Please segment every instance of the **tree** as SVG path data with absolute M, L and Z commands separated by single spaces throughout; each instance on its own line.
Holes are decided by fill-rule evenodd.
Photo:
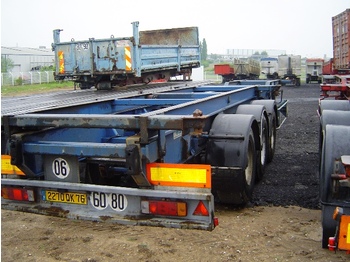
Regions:
M 13 60 L 12 60 L 5 55 L 1 55 L 1 71 L 2 73 L 6 73 L 10 71 L 14 66 L 14 64 Z
M 207 46 L 205 38 L 204 38 L 202 43 L 201 44 L 201 60 L 203 61 L 207 60 Z

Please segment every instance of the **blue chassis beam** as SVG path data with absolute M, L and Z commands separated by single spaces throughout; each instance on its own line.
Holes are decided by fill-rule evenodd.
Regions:
M 103 103 L 111 103 L 109 114 L 76 114 L 80 110 L 75 107 L 74 114 L 50 113 L 44 113 L 26 114 L 8 118 L 10 126 L 24 127 L 61 128 L 82 128 L 87 130 L 91 128 L 137 130 L 140 135 L 140 143 L 150 143 L 150 138 L 155 134 L 150 131 L 157 131 L 163 145 L 166 133 L 159 130 L 181 130 L 183 137 L 195 129 L 202 129 L 211 117 L 254 99 L 269 99 L 276 86 L 267 85 L 257 86 L 252 85 L 248 86 L 236 85 L 220 86 L 203 86 L 194 88 L 182 89 L 178 91 L 154 94 L 155 99 L 148 99 L 141 96 L 135 96 L 128 98 L 111 100 Z M 108 156 L 114 158 L 125 157 L 125 138 L 111 143 L 77 141 L 73 142 L 51 141 L 30 139 L 30 134 L 24 145 L 24 151 L 28 153 L 64 154 L 70 155 L 97 156 Z M 145 108 L 144 113 L 130 114 L 134 108 Z M 203 116 L 192 116 L 193 112 L 198 109 L 202 111 Z M 162 108 L 152 111 L 148 109 L 156 106 Z M 117 114 L 122 110 L 127 114 Z M 14 135 L 21 140 L 21 135 Z M 63 110 L 69 112 L 69 107 Z M 83 106 L 81 112 L 87 108 Z M 54 133 L 54 129 L 49 129 Z M 58 112 L 63 111 L 59 108 Z

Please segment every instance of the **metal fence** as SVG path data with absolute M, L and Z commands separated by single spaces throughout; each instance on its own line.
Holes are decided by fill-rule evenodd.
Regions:
M 53 82 L 55 81 L 53 73 L 55 72 L 53 71 L 32 71 L 28 72 L 18 72 L 2 73 L 1 76 L 1 85 L 4 86 L 27 85 L 25 84 L 37 84 Z

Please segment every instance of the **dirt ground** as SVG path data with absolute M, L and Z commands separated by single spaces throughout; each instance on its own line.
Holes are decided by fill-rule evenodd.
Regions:
M 318 199 L 318 132 L 319 124 L 316 111 L 318 106 L 319 84 L 311 84 L 298 87 L 283 87 L 283 97 L 289 100 L 289 116 L 283 126 L 278 130 L 276 152 L 273 161 L 267 166 L 264 178 L 257 184 L 251 204 L 242 209 L 235 209 L 231 207 L 217 204 L 215 212 L 220 224 L 211 232 L 196 230 L 177 229 L 109 224 L 96 222 L 71 220 L 5 210 L 1 210 L 1 260 L 5 262 L 16 261 L 74 261 L 78 262 L 125 261 L 146 261 L 150 262 L 171 261 L 327 261 L 350 261 L 350 256 L 342 252 L 335 253 L 321 248 L 321 214 Z

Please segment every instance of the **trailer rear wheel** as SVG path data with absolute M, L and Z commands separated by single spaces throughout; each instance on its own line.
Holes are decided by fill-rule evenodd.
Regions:
M 257 152 L 257 148 L 259 148 L 259 129 L 258 124 L 252 115 L 228 114 L 219 114 L 215 119 L 210 130 L 209 139 L 207 150 L 207 162 L 212 165 L 213 176 L 212 177 L 212 190 L 216 200 L 222 203 L 237 205 L 246 205 L 251 199 L 255 183 L 256 171 L 258 159 Z
M 268 117 L 266 110 L 264 105 L 252 104 L 245 105 L 239 105 L 235 113 L 240 114 L 249 114 L 253 115 L 259 124 L 260 134 L 260 147 L 257 148 L 257 155 L 261 161 L 257 165 L 257 172 L 256 177 L 257 181 L 261 180 L 264 174 L 268 159 L 269 136 Z
M 328 248 L 328 243 L 329 237 L 334 237 L 337 224 L 335 220 L 333 218 L 333 214 L 335 207 L 333 206 L 326 205 L 322 205 L 322 219 L 321 217 L 322 223 L 322 248 Z
M 322 100 L 321 102 L 320 100 L 319 113 L 321 116 L 323 112 L 323 110 L 337 110 L 346 111 L 350 111 L 350 102 L 347 100 Z
M 346 106 L 350 105 L 350 103 L 345 104 L 345 106 L 341 104 L 327 104 L 327 103 L 322 106 L 322 103 L 320 109 L 322 113 L 320 120 L 320 124 L 319 143 L 319 152 L 323 151 L 322 150 L 323 144 L 323 138 L 325 133 L 325 129 L 327 125 L 331 124 L 332 125 L 341 125 L 350 126 L 350 111 L 342 111 L 347 109 Z M 331 109 L 332 108 L 337 108 L 340 110 L 328 110 Z M 321 153 L 320 155 L 320 160 L 321 158 Z M 348 110 L 350 110 L 350 106 L 349 108 Z
M 276 114 L 277 109 L 276 102 L 273 100 L 254 100 L 250 103 L 256 105 L 264 105 L 266 109 L 268 116 L 268 145 L 267 150 L 268 148 L 267 159 L 267 163 L 270 163 L 273 159 L 275 151 L 276 140 L 277 128 L 277 112 Z
M 350 149 L 347 143 L 343 142 L 350 137 L 350 126 L 334 125 L 326 125 L 324 133 L 324 138 L 322 146 L 321 162 L 320 167 L 320 198 L 323 204 L 322 213 L 322 226 L 323 230 L 322 243 L 322 247 L 326 249 L 328 242 L 328 238 L 335 235 L 336 227 L 336 222 L 332 218 L 334 206 L 342 203 L 345 205 L 346 200 L 334 190 L 334 184 L 331 176 L 335 171 L 335 160 L 340 158 L 343 155 L 350 155 Z M 342 173 L 344 172 L 342 165 L 339 165 L 339 172 Z M 347 192 L 347 196 L 345 198 L 349 196 L 350 192 Z
M 247 165 L 245 169 L 244 168 L 245 179 L 244 192 L 247 202 L 251 199 L 254 187 L 255 182 L 256 162 L 256 157 L 257 159 L 256 152 L 254 138 L 253 131 L 251 130 L 249 134 L 249 138 L 247 154 Z

